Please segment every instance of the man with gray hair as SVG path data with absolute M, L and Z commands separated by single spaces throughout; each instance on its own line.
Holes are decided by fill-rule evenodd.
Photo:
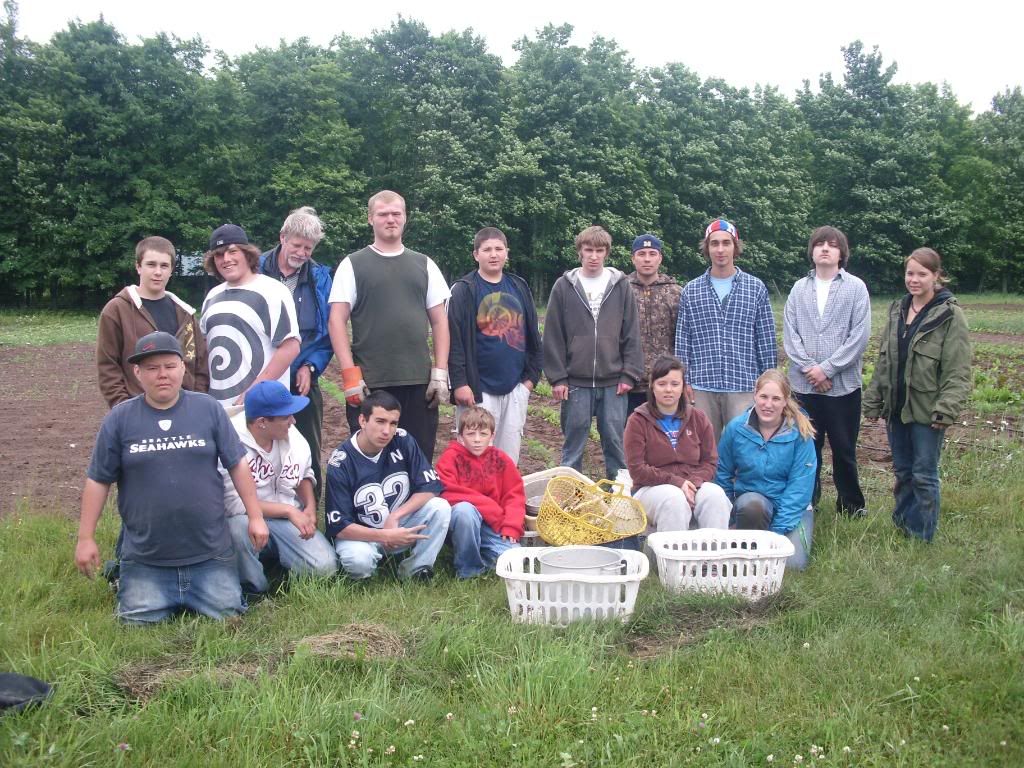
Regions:
M 262 273 L 283 283 L 292 292 L 301 340 L 300 352 L 291 365 L 291 393 L 309 398 L 309 405 L 294 415 L 296 428 L 309 444 L 315 481 L 315 495 L 319 502 L 322 486 L 321 445 L 323 402 L 319 381 L 333 354 L 328 325 L 329 315 L 328 299 L 332 288 L 332 276 L 329 268 L 311 259 L 312 252 L 323 237 L 324 226 L 313 207 L 305 206 L 290 212 L 282 226 L 277 247 L 261 255 L 259 266 Z

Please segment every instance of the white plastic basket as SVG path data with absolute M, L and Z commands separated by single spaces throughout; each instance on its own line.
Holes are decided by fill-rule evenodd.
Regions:
M 539 556 L 556 548 L 546 547 L 529 547 L 506 550 L 499 558 L 496 565 L 496 573 L 505 580 L 509 606 L 513 621 L 564 626 L 577 620 L 627 619 L 633 611 L 640 584 L 649 572 L 648 558 L 643 553 L 629 550 L 613 550 L 621 556 L 621 575 L 540 574 Z
M 794 553 L 794 545 L 786 537 L 770 531 L 750 530 L 699 529 L 691 531 L 652 532 L 647 538 L 647 544 L 655 555 L 660 580 L 668 589 L 678 592 L 687 591 L 734 594 L 753 600 L 775 593 L 780 589 L 787 559 Z

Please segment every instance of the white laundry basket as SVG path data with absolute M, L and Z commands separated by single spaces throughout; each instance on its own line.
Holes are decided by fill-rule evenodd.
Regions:
M 541 573 L 540 556 L 560 548 L 546 547 L 531 547 L 509 549 L 498 558 L 495 571 L 505 582 L 510 611 L 514 621 L 562 626 L 578 620 L 626 619 L 633 613 L 640 584 L 650 571 L 647 556 L 637 551 L 611 549 L 620 556 L 619 573 L 606 575 L 560 574 Z
M 697 592 L 734 594 L 753 600 L 775 593 L 780 589 L 787 559 L 794 553 L 794 545 L 786 537 L 770 531 L 749 530 L 699 529 L 691 531 L 673 531 L 652 533 L 647 538 L 647 544 L 655 555 L 660 580 L 668 589 L 678 592 L 692 591 Z

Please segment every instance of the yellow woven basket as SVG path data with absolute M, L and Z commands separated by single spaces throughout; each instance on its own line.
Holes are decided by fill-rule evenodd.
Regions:
M 604 479 L 597 483 L 566 476 L 551 478 L 547 484 L 537 518 L 537 529 L 544 541 L 555 546 L 601 544 L 641 533 L 646 529 L 647 521 L 642 505 L 634 499 L 622 493 L 622 485 Z

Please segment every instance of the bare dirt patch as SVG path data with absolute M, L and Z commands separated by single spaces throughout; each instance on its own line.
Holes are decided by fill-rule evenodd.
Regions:
M 96 433 L 108 409 L 97 388 L 93 345 L 71 344 L 41 348 L 0 346 L 0 418 L 6 439 L 0 442 L 0 465 L 6 470 L 0 485 L 0 517 L 17 510 L 54 511 L 77 518 L 81 492 Z M 558 465 L 563 441 L 559 428 L 538 415 L 544 405 L 557 415 L 558 405 L 552 399 L 533 396 L 518 468 L 523 475 Z M 343 405 L 324 392 L 323 462 L 349 434 Z M 857 453 L 865 464 L 881 464 L 891 461 L 884 426 L 868 422 L 863 427 Z M 599 444 L 591 440 L 584 455 L 584 472 L 595 479 L 603 476 L 603 460 Z M 440 416 L 435 461 L 453 436 L 451 408 L 446 408 Z M 953 427 L 953 432 L 964 431 L 963 437 L 988 435 L 983 419 L 967 418 L 971 427 Z M 340 378 L 335 361 L 326 375 L 336 383 Z M 1002 334 L 974 334 L 979 337 L 1017 338 Z
M 991 333 L 985 332 L 971 332 L 969 335 L 972 342 L 977 343 L 985 343 L 1002 344 L 1024 346 L 1024 334 Z
M 96 383 L 95 353 L 93 345 L 71 344 L 46 347 L 0 347 L 0 421 L 4 426 L 5 439 L 0 442 L 0 464 L 4 469 L 4 478 L 0 486 L 0 517 L 18 508 L 47 509 L 77 516 L 81 491 L 96 433 L 107 408 Z
M 95 437 L 108 408 L 97 388 L 94 349 L 91 344 L 69 344 L 47 347 L 0 347 L 0 419 L 6 440 L 0 441 L 0 465 L 6 470 L 0 485 L 0 517 L 18 510 L 55 511 L 77 518 L 81 493 Z M 545 447 L 539 455 L 529 454 L 525 440 L 519 467 L 523 475 L 558 464 L 562 441 L 558 428 L 539 418 L 531 418 L 525 435 Z M 343 406 L 325 392 L 325 406 L 322 462 L 349 435 Z M 450 413 L 441 413 L 435 461 L 452 437 L 453 420 Z M 602 463 L 599 445 L 589 445 L 584 466 L 595 476 L 601 476 Z M 334 381 L 341 380 L 335 362 L 326 374 Z M 535 402 L 558 407 L 550 400 L 534 397 Z

